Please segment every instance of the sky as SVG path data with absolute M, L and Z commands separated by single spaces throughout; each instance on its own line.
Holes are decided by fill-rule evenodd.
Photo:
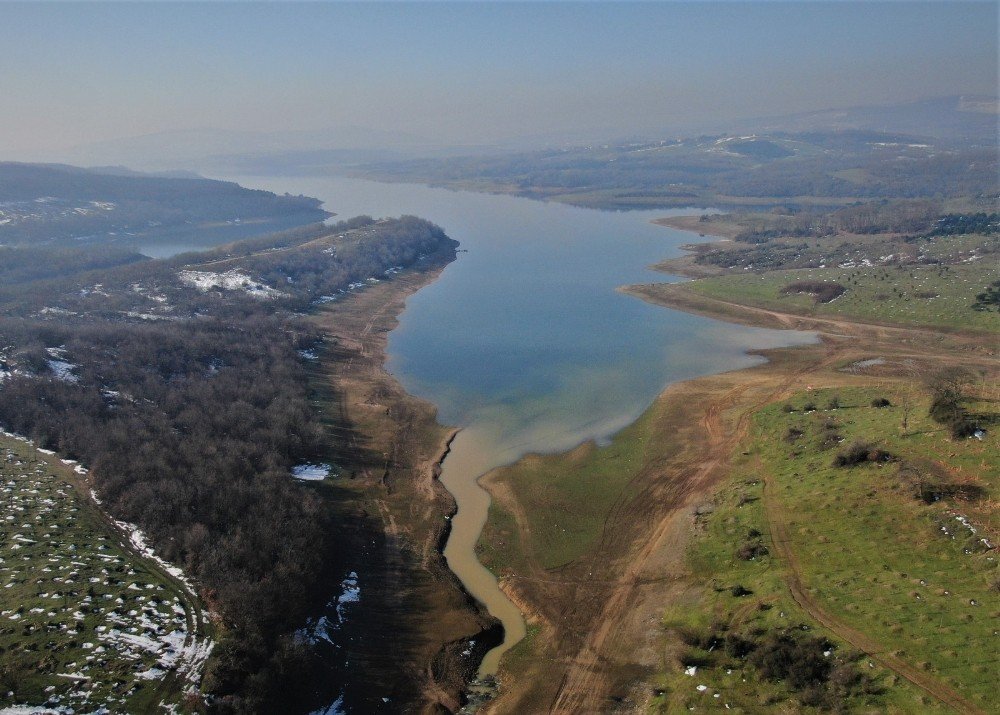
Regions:
M 703 122 L 961 94 L 997 94 L 997 2 L 597 3 L 362 3 L 269 3 L 241 3 L 0 3 L 0 158 L 156 132 L 210 128 L 240 131 L 315 131 L 348 125 L 412 134 L 442 144 L 486 143 L 515 137 L 567 133 L 617 136 Z

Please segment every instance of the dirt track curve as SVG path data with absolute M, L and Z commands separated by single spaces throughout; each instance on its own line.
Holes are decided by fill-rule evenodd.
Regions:
M 939 701 L 960 712 L 985 715 L 985 711 L 970 702 L 949 686 L 927 673 L 886 652 L 884 646 L 833 616 L 810 596 L 802 580 L 800 567 L 789 538 L 781 506 L 773 496 L 774 486 L 771 478 L 764 477 L 764 505 L 773 545 L 786 570 L 785 580 L 794 601 L 813 618 L 839 637 L 865 653 L 873 660 L 907 680 Z
M 683 591 L 683 555 L 691 510 L 727 472 L 731 455 L 748 431 L 752 415 L 766 405 L 785 398 L 818 379 L 849 379 L 836 369 L 839 363 L 872 353 L 937 365 L 952 364 L 982 365 L 993 358 L 975 347 L 982 342 L 980 336 L 804 317 L 756 309 L 745 322 L 767 322 L 770 326 L 818 331 L 827 336 L 813 358 L 804 363 L 740 372 L 738 383 L 730 378 L 727 390 L 697 392 L 698 404 L 683 440 L 693 449 L 641 472 L 634 478 L 640 494 L 625 494 L 611 507 L 595 550 L 582 561 L 546 571 L 527 552 L 528 572 L 506 576 L 506 591 L 551 630 L 552 645 L 543 667 L 549 686 L 535 689 L 535 698 L 547 690 L 546 700 L 523 700 L 531 686 L 512 682 L 512 690 L 486 707 L 489 713 L 524 712 L 525 704 L 550 713 L 603 713 L 615 708 L 608 697 L 622 689 L 614 670 L 624 662 L 635 662 L 637 649 L 642 647 L 640 616 L 649 616 L 651 593 L 659 603 Z M 787 566 L 786 581 L 792 596 L 804 610 L 830 631 L 938 701 L 959 712 L 979 714 L 982 710 L 939 679 L 888 653 L 883 645 L 834 617 L 808 595 L 781 519 L 780 506 L 769 496 L 765 504 L 777 555 Z M 508 485 L 501 480 L 487 483 L 492 494 L 513 515 L 522 545 L 532 543 L 527 517 Z M 647 527 L 633 523 L 646 518 Z M 656 302 L 653 297 L 629 290 Z M 656 582 L 655 594 L 648 589 Z

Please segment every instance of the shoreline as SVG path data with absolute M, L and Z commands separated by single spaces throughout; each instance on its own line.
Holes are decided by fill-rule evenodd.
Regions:
M 460 429 L 439 425 L 435 406 L 409 394 L 386 369 L 388 333 L 394 328 L 409 296 L 435 281 L 456 254 L 453 244 L 430 256 L 425 264 L 351 295 L 350 299 L 325 305 L 312 319 L 328 338 L 328 359 L 321 358 L 319 379 L 336 393 L 324 409 L 338 439 L 332 457 L 346 472 L 336 483 L 352 496 L 345 510 L 376 517 L 385 542 L 377 563 L 367 564 L 361 578 L 380 583 L 389 613 L 372 613 L 370 607 L 358 616 L 375 641 L 361 645 L 360 661 L 373 661 L 366 692 L 381 680 L 387 689 L 399 689 L 397 680 L 408 682 L 408 696 L 392 701 L 418 712 L 458 711 L 467 697 L 467 686 L 476 676 L 470 660 L 477 662 L 498 637 L 496 621 L 471 597 L 446 564 L 442 552 L 457 505 L 438 478 L 443 461 Z M 406 646 L 387 654 L 379 636 L 392 618 L 408 635 Z M 391 639 L 392 627 L 383 636 Z
M 990 358 L 980 336 L 901 326 L 868 324 L 844 319 L 814 318 L 736 304 L 715 305 L 684 288 L 684 283 L 621 286 L 623 292 L 655 304 L 724 321 L 760 327 L 818 331 L 818 344 L 761 351 L 767 363 L 668 385 L 643 416 L 624 431 L 640 429 L 649 420 L 663 423 L 648 436 L 671 443 L 665 461 L 654 460 L 655 469 L 641 470 L 628 484 L 645 496 L 630 498 L 623 492 L 606 518 L 599 548 L 553 571 L 542 568 L 534 551 L 545 547 L 532 539 L 531 517 L 540 510 L 529 490 L 517 491 L 518 469 L 525 469 L 528 459 L 491 471 L 480 480 L 512 528 L 488 522 L 480 542 L 486 548 L 518 543 L 516 569 L 497 572 L 501 589 L 524 611 L 527 621 L 538 633 L 518 656 L 500 663 L 504 694 L 486 706 L 484 713 L 518 713 L 541 707 L 570 711 L 600 711 L 611 699 L 639 706 L 650 703 L 653 691 L 636 679 L 635 672 L 662 667 L 662 653 L 673 651 L 665 633 L 647 625 L 658 622 L 665 606 L 698 603 L 698 587 L 683 560 L 687 545 L 697 532 L 698 510 L 730 476 L 737 449 L 756 410 L 815 384 L 857 384 L 873 378 L 845 373 L 838 366 L 878 354 L 921 364 L 987 364 Z M 565 453 L 532 458 L 537 462 L 576 465 L 602 452 L 578 447 Z M 697 217 L 674 217 L 653 223 L 678 228 L 699 224 Z M 676 274 L 677 258 L 654 266 Z M 594 580 L 596 573 L 616 574 L 614 582 Z

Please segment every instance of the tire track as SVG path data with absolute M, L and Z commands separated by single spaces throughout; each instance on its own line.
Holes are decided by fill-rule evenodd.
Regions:
M 828 612 L 809 594 L 801 576 L 801 569 L 791 544 L 781 506 L 773 495 L 774 488 L 773 477 L 765 476 L 763 484 L 764 504 L 772 541 L 776 551 L 785 564 L 787 571 L 785 580 L 793 599 L 804 611 L 830 631 L 856 648 L 866 653 L 870 658 L 908 681 L 942 703 L 960 712 L 978 715 L 986 715 L 983 711 L 945 683 L 887 652 L 885 646 L 850 626 Z

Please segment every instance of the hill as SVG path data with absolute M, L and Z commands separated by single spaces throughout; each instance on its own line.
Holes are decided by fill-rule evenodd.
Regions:
M 0 242 L 11 244 L 32 244 L 84 239 L 107 241 L 126 233 L 137 233 L 154 228 L 297 218 L 300 224 L 323 219 L 330 214 L 321 209 L 319 200 L 302 196 L 280 196 L 271 192 L 244 188 L 235 183 L 199 178 L 179 178 L 139 174 L 118 168 L 111 172 L 106 168 L 91 170 L 56 164 L 29 164 L 6 162 L 0 164 Z

